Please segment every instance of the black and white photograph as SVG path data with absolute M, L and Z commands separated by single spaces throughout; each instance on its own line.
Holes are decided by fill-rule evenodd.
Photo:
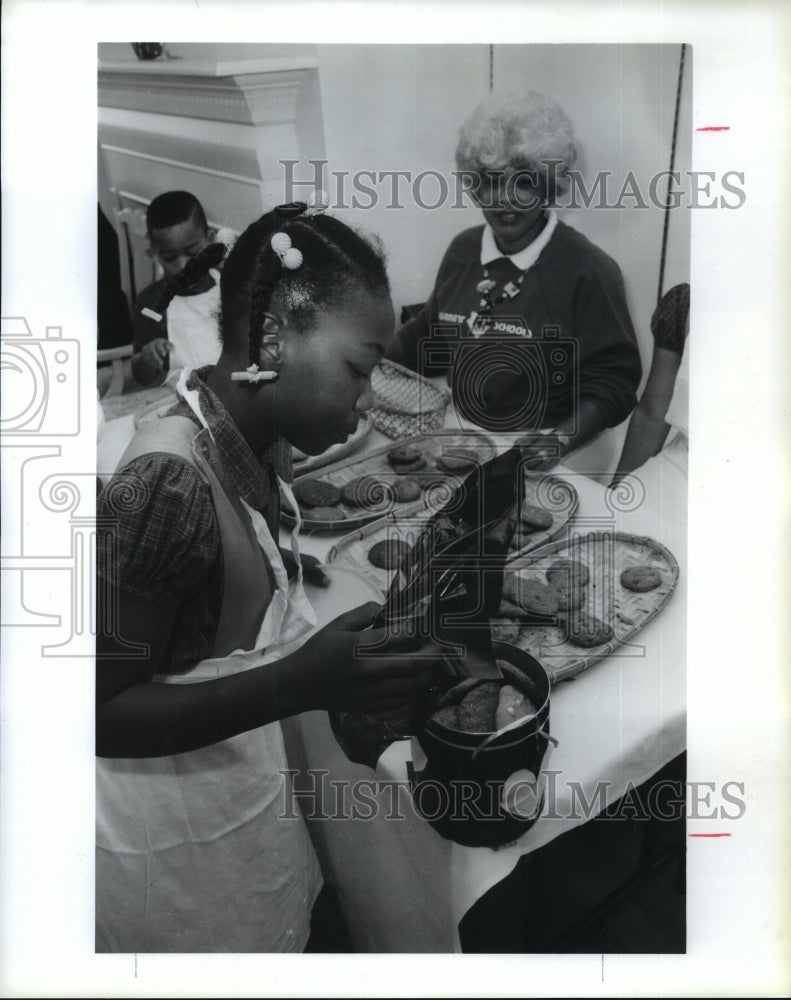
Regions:
M 114 313 L 99 333 L 102 423 L 97 518 L 108 530 L 97 561 L 104 609 L 97 666 L 97 949 L 101 951 L 682 952 L 685 948 L 685 688 L 687 426 L 690 215 L 690 103 L 693 56 L 687 45 L 152 45 L 99 45 L 99 212 L 108 237 L 99 294 L 124 310 L 125 345 Z M 738 178 L 725 178 L 716 197 L 743 198 Z
M 40 852 L 63 825 L 80 844 L 66 880 L 80 907 L 56 951 L 75 966 L 66 995 L 186 995 L 209 987 L 221 995 L 441 995 L 465 989 L 496 995 L 563 994 L 705 995 L 774 995 L 788 970 L 786 898 L 767 894 L 786 858 L 787 806 L 771 822 L 766 772 L 780 773 L 788 738 L 788 686 L 776 672 L 784 579 L 764 594 L 783 551 L 781 460 L 780 388 L 752 388 L 788 361 L 759 335 L 782 314 L 780 301 L 744 297 L 759 267 L 763 287 L 779 267 L 779 230 L 760 248 L 744 234 L 769 217 L 764 165 L 744 153 L 746 108 L 716 98 L 739 90 L 722 68 L 740 36 L 733 18 L 722 18 L 721 52 L 691 19 L 661 30 L 527 31 L 528 3 L 482 7 L 453 6 L 467 33 L 402 26 L 373 35 L 327 21 L 281 14 L 270 35 L 245 3 L 231 4 L 224 31 L 195 3 L 157 20 L 134 3 L 116 20 L 94 17 L 80 42 L 74 120 L 40 121 L 63 159 L 71 142 L 86 170 L 20 173 L 18 154 L 3 157 L 7 233 L 27 246 L 34 218 L 56 217 L 58 252 L 45 246 L 35 281 L 6 254 L 3 313 L 3 700 L 24 705 L 4 728 L 4 757 L 19 774 L 24 714 L 41 725 L 33 767 L 52 827 L 31 835 Z M 755 931 L 750 952 L 729 973 L 712 955 L 740 938 L 739 919 Z M 27 994 L 50 975 L 16 964 L 7 995 Z M 38 114 L 56 80 L 43 66 L 26 100 Z M 31 897 L 7 850 L 2 867 L 32 913 L 46 874 Z M 14 668 L 27 655 L 40 664 L 38 696 Z M 57 765 L 61 739 L 76 743 L 75 779 Z M 769 42 L 769 18 L 756 29 L 748 65 Z M 16 780 L 4 788 L 4 822 L 19 794 Z M 753 435 L 758 399 L 767 410 L 765 435 Z M 382 18 L 398 19 L 400 5 L 372 4 Z M 767 47 L 765 76 L 781 71 Z

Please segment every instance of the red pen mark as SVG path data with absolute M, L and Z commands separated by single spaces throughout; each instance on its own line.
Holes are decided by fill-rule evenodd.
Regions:
M 687 837 L 706 838 L 711 838 L 730 837 L 732 833 L 690 833 Z
M 706 127 L 702 127 L 696 128 L 696 131 L 704 131 L 715 132 L 726 131 L 730 130 L 730 126 L 708 126 Z

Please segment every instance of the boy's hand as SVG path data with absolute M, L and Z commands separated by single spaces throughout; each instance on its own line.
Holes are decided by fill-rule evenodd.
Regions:
M 167 338 L 157 338 L 144 345 L 140 352 L 141 360 L 146 366 L 159 372 L 164 373 L 165 367 L 165 361 L 172 350 L 173 346 Z

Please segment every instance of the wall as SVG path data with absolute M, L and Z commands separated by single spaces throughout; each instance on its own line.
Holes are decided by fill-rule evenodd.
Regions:
M 457 45 L 375 46 L 317 45 L 316 53 L 324 117 L 325 140 L 330 171 L 411 171 L 414 176 L 425 170 L 434 170 L 448 176 L 455 167 L 454 155 L 459 123 L 488 86 L 489 51 L 487 46 Z M 431 288 L 442 255 L 454 234 L 479 222 L 479 213 L 463 201 L 434 210 L 421 208 L 413 201 L 409 184 L 400 182 L 402 208 L 392 208 L 392 180 L 385 179 L 376 184 L 377 204 L 368 209 L 337 211 L 344 220 L 381 235 L 389 254 L 389 268 L 396 307 L 425 300 Z M 439 189 L 427 180 L 419 193 L 425 203 L 438 200 Z M 333 178 L 328 194 L 334 199 L 338 188 Z

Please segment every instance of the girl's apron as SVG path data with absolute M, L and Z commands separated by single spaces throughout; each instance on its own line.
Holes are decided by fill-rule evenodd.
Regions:
M 167 310 L 167 322 L 168 338 L 172 346 L 169 361 L 170 371 L 190 367 L 199 367 L 217 362 L 221 351 L 218 322 L 220 299 L 218 271 L 212 268 L 209 272 L 216 284 L 207 291 L 196 295 L 174 296 Z
M 307 940 L 311 908 L 321 886 L 321 873 L 298 807 L 292 802 L 280 724 L 273 723 L 204 748 L 167 757 L 97 760 L 96 903 L 96 950 L 104 952 L 301 952 Z M 226 583 L 213 658 L 202 661 L 183 674 L 154 676 L 157 683 L 193 683 L 231 674 L 281 658 L 288 647 L 296 647 L 315 624 L 315 616 L 303 591 L 301 569 L 291 588 L 278 549 L 263 517 L 223 484 L 223 469 L 199 407 L 197 393 L 186 389 L 186 370 L 177 389 L 205 425 L 199 433 L 189 418 L 169 417 L 140 430 L 118 467 L 149 451 L 170 451 L 189 459 L 210 485 L 221 534 Z M 263 560 L 267 561 L 275 578 L 272 590 Z M 298 564 L 297 527 L 291 541 Z

